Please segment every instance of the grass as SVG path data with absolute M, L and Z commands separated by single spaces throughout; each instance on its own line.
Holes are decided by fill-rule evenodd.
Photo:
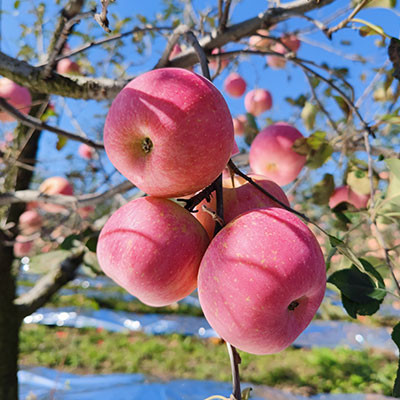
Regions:
M 162 379 L 208 379 L 222 381 L 231 381 L 229 361 L 225 345 L 216 339 L 208 340 L 186 337 L 180 335 L 148 336 L 141 333 L 112 333 L 97 329 L 80 329 L 34 325 L 24 325 L 21 334 L 21 352 L 20 363 L 24 365 L 39 365 L 76 373 L 107 373 L 118 372 L 147 374 Z M 289 389 L 296 393 L 307 395 L 318 393 L 349 393 L 360 392 L 390 395 L 396 371 L 397 362 L 394 356 L 371 351 L 354 351 L 343 348 L 333 350 L 322 348 L 309 350 L 289 348 L 283 352 L 267 356 L 257 356 L 241 352 L 241 381 L 256 384 L 263 384 L 283 389 Z

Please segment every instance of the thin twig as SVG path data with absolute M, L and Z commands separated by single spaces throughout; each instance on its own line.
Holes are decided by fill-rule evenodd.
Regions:
M 72 140 L 87 144 L 92 147 L 99 149 L 104 149 L 103 143 L 94 141 L 78 134 L 72 133 L 49 125 L 37 118 L 22 113 L 15 108 L 4 99 L 0 97 L 0 107 L 6 111 L 15 118 L 22 124 L 31 128 L 41 130 L 46 130 L 60 135 L 68 138 Z
M 101 0 L 102 8 L 101 13 L 95 13 L 94 18 L 99 25 L 108 33 L 112 32 L 109 28 L 109 21 L 107 17 L 107 9 L 109 5 L 112 0 Z
M 184 34 L 185 38 L 193 47 L 199 60 L 203 76 L 209 80 L 211 80 L 211 78 L 209 70 L 207 57 L 204 50 L 200 44 L 197 38 L 192 31 L 189 31 Z
M 218 31 L 219 33 L 223 33 L 226 29 L 226 25 L 228 21 L 230 8 L 231 4 L 231 0 L 225 0 L 225 5 L 223 10 L 220 15 L 219 20 L 219 24 Z

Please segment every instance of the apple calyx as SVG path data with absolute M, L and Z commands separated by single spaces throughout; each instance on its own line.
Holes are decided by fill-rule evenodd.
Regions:
M 149 137 L 145 137 L 147 138 L 144 138 L 141 144 L 142 149 L 145 154 L 146 154 L 150 153 L 153 147 L 153 143 Z
M 298 300 L 295 300 L 291 302 L 288 307 L 288 310 L 291 311 L 295 310 L 299 305 L 300 304 Z

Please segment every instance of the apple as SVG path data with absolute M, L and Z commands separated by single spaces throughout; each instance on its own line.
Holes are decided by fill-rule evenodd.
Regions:
M 295 152 L 292 148 L 294 142 L 303 136 L 298 130 L 289 124 L 281 122 L 269 126 L 261 131 L 255 138 L 251 145 L 249 155 L 249 163 L 253 172 L 264 176 L 282 186 L 286 185 L 294 180 L 298 176 L 306 161 L 306 157 Z
M 257 208 L 280 207 L 280 205 L 264 194 L 253 185 L 239 177 L 238 180 L 235 176 L 234 187 L 232 187 L 232 180 L 228 178 L 225 179 L 223 185 L 224 222 L 226 224 L 241 214 Z M 216 208 L 215 192 L 209 203 L 205 199 L 194 209 L 198 211 L 194 215 L 204 227 L 211 239 L 214 233 L 215 222 L 210 213 L 202 209 L 203 205 L 215 212 Z M 264 189 L 287 206 L 290 206 L 288 199 L 282 189 L 275 183 L 260 175 L 248 174 L 252 179 Z
M 97 255 L 99 263 L 104 273 L 145 304 L 156 307 L 169 305 L 183 298 L 189 294 L 196 288 L 198 269 L 203 255 L 209 243 L 207 234 L 201 225 L 186 209 L 167 199 L 157 198 L 149 196 L 133 200 L 116 211 L 109 219 L 101 231 L 97 247 Z
M 27 237 L 22 235 L 18 235 L 15 240 L 15 242 L 13 248 L 15 257 L 19 257 L 18 258 L 30 255 L 33 249 L 33 241 L 28 238 Z
M 348 186 L 341 186 L 336 188 L 332 194 L 329 200 L 329 207 L 332 209 L 336 207 L 340 203 L 346 202 L 352 205 L 357 209 L 366 208 L 370 197 L 371 196 L 367 195 L 359 194 L 355 192 Z
M 77 75 L 81 74 L 80 67 L 77 63 L 72 61 L 68 58 L 64 58 L 57 63 L 56 71 L 60 74 L 70 74 Z
M 247 112 L 255 116 L 258 116 L 272 107 L 272 97 L 269 91 L 262 89 L 253 89 L 246 94 L 244 101 L 245 108 Z
M 40 229 L 43 224 L 43 221 L 41 215 L 35 210 L 29 210 L 22 213 L 19 218 L 19 230 L 25 235 L 29 235 L 34 233 Z
M 0 97 L 4 98 L 5 100 L 15 108 L 24 114 L 28 114 L 31 108 L 32 101 L 30 92 L 27 88 L 20 86 L 11 80 L 7 78 L 0 78 Z M 15 121 L 15 118 L 6 112 L 0 112 L 0 121 L 5 122 L 10 122 Z
M 247 123 L 247 119 L 245 115 L 240 115 L 234 118 L 233 117 L 233 122 L 234 134 L 238 136 L 243 136 L 243 135 L 245 132 L 245 128 Z
M 198 291 L 200 303 L 205 316 L 212 327 L 222 338 L 240 350 L 255 354 L 269 354 L 278 352 L 289 346 L 310 323 L 323 299 L 326 286 L 326 269 L 323 255 L 315 236 L 303 222 L 291 213 L 281 208 L 269 208 L 250 211 L 237 217 L 222 229 L 212 241 L 204 255 L 200 266 L 198 280 Z
M 235 97 L 240 97 L 245 93 L 246 89 L 246 83 L 244 79 L 237 73 L 233 72 L 228 75 L 224 82 L 224 89 L 230 96 Z
M 182 51 L 182 49 L 180 45 L 179 44 L 175 44 L 170 54 L 169 55 L 169 60 L 171 60 L 181 53 Z
M 114 166 L 140 189 L 150 195 L 161 197 L 180 197 L 194 193 L 212 183 L 224 169 L 231 155 L 234 139 L 232 118 L 227 105 L 222 95 L 212 83 L 199 75 L 181 68 L 161 68 L 144 73 L 129 83 L 118 95 L 113 102 L 107 116 L 104 129 L 104 142 L 106 153 Z
M 94 148 L 86 144 L 81 144 L 78 149 L 78 154 L 84 159 L 90 160 L 94 158 L 96 153 Z
M 73 187 L 66 178 L 56 176 L 45 179 L 39 187 L 39 191 L 45 194 L 52 195 L 62 194 L 63 195 L 73 195 L 74 193 Z M 51 213 L 56 213 L 61 212 L 66 209 L 64 206 L 56 204 L 40 204 L 40 207 L 44 210 Z
M 215 72 L 218 68 L 218 59 L 216 58 L 209 61 L 209 68 L 215 70 Z M 220 64 L 220 70 L 222 70 L 227 67 L 228 63 L 229 65 L 229 60 L 227 59 L 221 59 Z M 212 50 L 211 54 L 213 55 L 217 55 L 226 52 L 222 49 L 216 48 Z
M 275 55 L 267 55 L 266 58 L 268 66 L 272 68 L 273 69 L 280 69 L 284 68 L 286 64 L 286 60 L 284 57 L 280 57 Z M 275 43 L 271 48 L 271 50 L 277 53 L 281 54 L 285 54 L 288 52 L 286 48 L 280 43 Z
M 87 218 L 93 213 L 95 209 L 94 206 L 89 205 L 87 206 L 81 207 L 77 209 L 77 211 L 79 215 L 82 219 L 86 219 Z
M 288 34 L 281 37 L 281 39 L 282 43 L 288 47 L 292 52 L 296 53 L 299 49 L 301 45 L 301 41 L 298 39 L 296 35 L 292 34 Z
M 249 38 L 249 45 L 250 49 L 254 50 L 267 51 L 271 45 L 271 44 L 275 42 L 273 40 L 256 35 L 254 35 Z M 257 33 L 264 36 L 268 36 L 269 35 L 269 31 L 265 29 L 260 29 L 256 31 L 258 32 Z

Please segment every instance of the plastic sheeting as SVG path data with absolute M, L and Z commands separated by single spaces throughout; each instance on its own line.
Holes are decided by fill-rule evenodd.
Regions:
M 107 400 L 203 400 L 212 395 L 218 394 L 229 398 L 232 389 L 230 383 L 207 381 L 185 380 L 173 380 L 165 382 L 155 381 L 140 374 L 87 375 L 83 376 L 71 374 L 45 368 L 26 368 L 19 371 L 20 393 L 20 400 L 94 400 L 98 399 Z M 271 400 L 382 400 L 391 398 L 379 395 L 351 394 L 321 394 L 307 398 L 267 387 L 242 384 L 242 389 L 249 386 L 253 388 L 251 399 L 256 400 L 266 399 Z
M 25 323 L 37 323 L 47 325 L 66 326 L 79 328 L 86 327 L 101 328 L 116 332 L 139 331 L 153 335 L 178 333 L 184 335 L 192 335 L 203 338 L 218 337 L 216 333 L 210 326 L 205 318 L 179 315 L 147 314 L 140 314 L 114 311 L 110 310 L 80 310 L 75 308 L 49 309 L 44 308 L 23 319 Z M 357 350 L 372 348 L 398 354 L 398 350 L 391 339 L 389 330 L 385 328 L 374 328 L 354 323 L 338 321 L 313 321 L 295 341 L 293 345 L 297 347 L 327 347 L 332 348 L 343 346 Z

